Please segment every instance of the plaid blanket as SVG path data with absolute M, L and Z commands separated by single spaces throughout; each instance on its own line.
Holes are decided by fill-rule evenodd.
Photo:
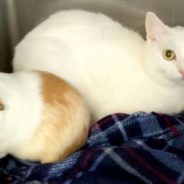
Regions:
M 27 184 L 37 184 L 41 183 L 58 184 L 120 184 L 125 183 L 129 184 L 133 183 L 138 184 L 148 183 L 165 184 L 184 183 L 184 116 L 180 115 L 170 116 L 161 114 L 137 112 L 131 115 L 121 114 L 115 114 L 107 116 L 98 122 L 91 128 L 88 141 L 84 147 L 64 161 L 50 164 L 42 164 L 20 160 L 10 156 L 8 156 L 0 160 L 0 183 Z

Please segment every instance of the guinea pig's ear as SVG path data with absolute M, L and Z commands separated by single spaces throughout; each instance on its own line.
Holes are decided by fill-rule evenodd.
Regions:
M 145 25 L 146 31 L 146 36 L 148 41 L 150 41 L 150 42 L 159 40 L 160 36 L 166 34 L 168 34 L 170 32 L 170 28 L 166 25 L 152 12 L 148 12 L 146 15 Z
M 0 111 L 3 111 L 5 108 L 4 104 L 0 101 Z

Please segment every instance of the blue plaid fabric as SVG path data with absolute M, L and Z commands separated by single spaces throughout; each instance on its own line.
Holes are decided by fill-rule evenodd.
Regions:
M 64 161 L 50 164 L 43 164 L 24 161 L 8 156 L 0 160 L 0 183 L 25 184 L 32 184 L 46 183 L 53 184 L 117 184 L 128 183 L 141 184 L 145 183 L 149 184 L 153 183 L 158 184 L 180 184 L 184 183 L 184 116 L 180 115 L 170 116 L 162 114 L 137 112 L 131 115 L 121 114 L 115 114 L 105 117 L 94 125 L 90 131 L 88 141 L 84 147 Z

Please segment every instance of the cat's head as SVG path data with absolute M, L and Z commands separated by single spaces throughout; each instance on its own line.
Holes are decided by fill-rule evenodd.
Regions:
M 145 62 L 146 70 L 154 77 L 160 81 L 179 82 L 184 82 L 184 28 L 180 27 L 173 27 L 173 28 L 166 25 L 153 13 L 152 12 L 148 12 L 146 16 L 145 26 L 146 28 L 146 35 L 147 41 L 146 45 Z

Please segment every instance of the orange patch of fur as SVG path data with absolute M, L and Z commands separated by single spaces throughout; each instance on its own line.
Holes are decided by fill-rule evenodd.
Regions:
M 38 160 L 44 163 L 53 162 L 65 159 L 69 155 L 79 149 L 86 141 L 88 133 L 90 117 L 88 109 L 80 96 L 68 83 L 56 76 L 52 74 L 44 72 L 40 72 L 42 83 L 42 93 L 44 105 L 42 122 L 41 122 L 32 139 L 29 145 L 27 145 L 28 150 L 25 157 L 34 160 Z

